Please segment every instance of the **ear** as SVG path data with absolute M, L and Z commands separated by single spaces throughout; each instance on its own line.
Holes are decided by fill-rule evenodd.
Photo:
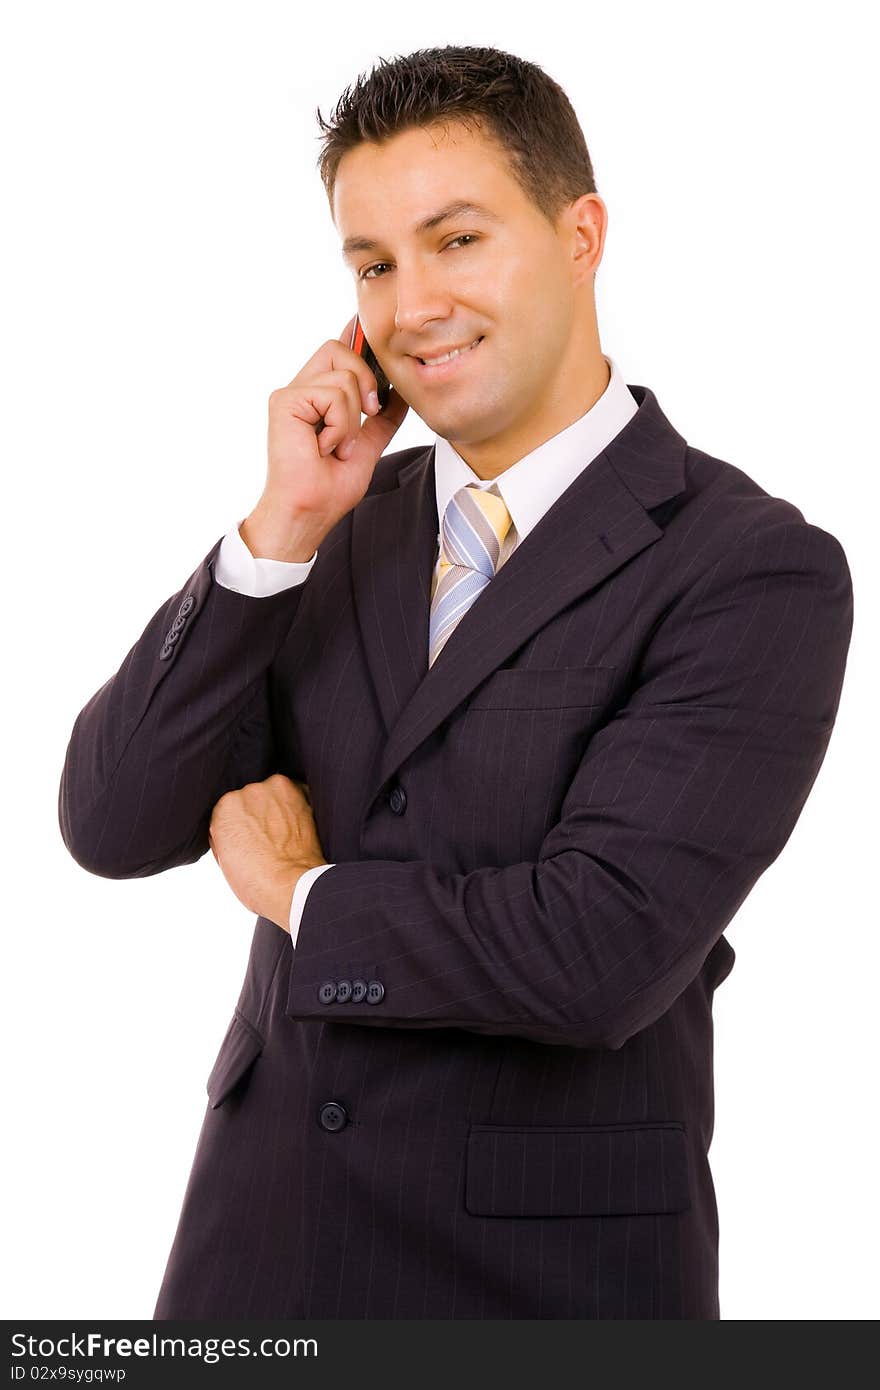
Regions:
M 577 284 L 596 273 L 602 258 L 608 219 L 607 207 L 597 193 L 588 193 L 574 201 L 563 214 L 570 239 L 572 260 Z

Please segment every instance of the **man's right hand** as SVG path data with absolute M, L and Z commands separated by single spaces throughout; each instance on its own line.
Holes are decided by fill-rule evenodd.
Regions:
M 368 397 L 378 388 L 375 376 L 363 359 L 348 346 L 355 317 L 351 317 L 339 340 L 328 339 L 287 386 L 273 391 L 269 398 L 268 467 L 265 487 L 258 504 L 238 529 L 254 557 L 307 562 L 334 525 L 365 495 L 377 462 L 407 415 L 408 404 L 393 387 L 387 405 L 382 412 Z

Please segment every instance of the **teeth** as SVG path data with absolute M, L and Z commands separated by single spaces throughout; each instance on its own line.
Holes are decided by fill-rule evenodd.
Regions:
M 472 349 L 482 339 L 478 338 L 466 348 L 456 349 L 440 357 L 429 359 L 418 359 L 425 365 L 436 365 L 450 360 Z

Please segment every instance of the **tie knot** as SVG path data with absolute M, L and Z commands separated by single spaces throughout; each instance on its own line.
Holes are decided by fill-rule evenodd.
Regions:
M 500 556 L 502 544 L 512 523 L 512 517 L 499 493 L 468 484 L 459 489 L 449 501 L 444 514 L 441 532 L 441 553 L 447 564 L 471 569 L 490 577 L 494 576 Z

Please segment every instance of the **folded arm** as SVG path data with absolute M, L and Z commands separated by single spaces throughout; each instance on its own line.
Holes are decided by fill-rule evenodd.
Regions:
M 752 886 L 785 846 L 821 765 L 837 713 L 852 623 L 852 588 L 845 556 L 834 536 L 806 523 L 791 522 L 750 535 L 703 574 L 657 626 L 626 703 L 592 738 L 568 788 L 559 822 L 548 832 L 536 861 L 451 874 L 429 863 L 380 860 L 335 863 L 310 885 L 292 958 L 288 1011 L 292 1017 L 369 1026 L 415 1028 L 455 1027 L 486 1034 L 511 1034 L 550 1044 L 615 1048 L 662 1015 L 693 979 Z M 380 979 L 383 997 L 323 1003 L 321 983 L 359 977 Z

